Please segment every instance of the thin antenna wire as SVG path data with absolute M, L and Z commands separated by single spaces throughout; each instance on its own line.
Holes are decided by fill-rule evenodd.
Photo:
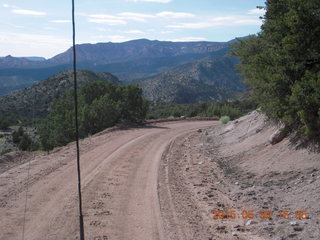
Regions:
M 80 163 L 80 159 L 79 140 L 79 136 L 78 115 L 78 103 L 77 88 L 77 84 L 76 53 L 75 32 L 75 7 L 74 0 L 72 0 L 72 17 L 73 37 L 73 60 L 74 80 L 74 96 L 75 116 L 76 143 L 77 159 L 77 163 L 78 183 L 79 207 L 79 214 L 80 234 L 80 240 L 84 240 L 85 239 L 84 234 L 84 224 L 82 210 L 82 203 L 81 186 L 81 182 Z
M 32 157 L 29 159 L 27 169 L 26 189 L 24 208 L 23 221 L 22 237 L 22 240 L 26 239 L 25 238 L 25 227 L 26 223 L 27 205 L 29 185 L 30 171 L 31 165 L 30 163 L 33 158 L 34 160 L 34 155 L 32 152 Z M 35 95 L 36 97 L 35 89 L 33 89 L 33 94 L 32 113 L 32 129 L 34 132 L 35 126 Z M 28 149 L 32 151 L 34 150 L 34 143 L 32 139 L 31 138 L 31 149 Z M 22 159 L 22 154 L 21 157 L 20 159 Z M 32 138 L 32 136 L 30 137 Z
M 27 205 L 28 193 L 28 189 L 30 173 L 30 166 L 31 158 L 28 163 L 27 170 L 27 175 L 26 186 L 27 184 L 26 189 L 25 199 L 24 208 L 23 223 L 22 236 L 22 240 L 26 239 L 25 238 L 25 229 L 26 221 Z M 22 156 L 21 157 L 22 159 Z

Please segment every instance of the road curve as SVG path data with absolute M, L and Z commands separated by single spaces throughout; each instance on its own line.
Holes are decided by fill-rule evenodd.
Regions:
M 217 123 L 210 121 L 195 121 L 193 122 L 176 122 L 156 124 L 148 127 L 115 131 L 87 138 L 81 142 L 81 161 L 83 196 L 84 221 L 86 239 L 103 240 L 109 239 L 122 240 L 148 240 L 167 239 L 163 230 L 157 190 L 159 164 L 166 147 L 177 137 L 200 128 L 208 128 Z M 74 149 L 74 144 L 56 150 L 50 154 L 36 154 L 30 162 L 11 168 L 0 175 L 0 240 L 17 239 L 25 239 L 29 240 L 38 239 L 79 239 L 78 226 L 76 171 Z

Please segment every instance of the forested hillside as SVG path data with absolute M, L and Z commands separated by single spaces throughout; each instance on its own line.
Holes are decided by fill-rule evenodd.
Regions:
M 187 103 L 191 103 L 211 101 L 220 101 L 230 98 L 234 98 L 235 94 L 242 92 L 246 89 L 237 73 L 235 66 L 238 62 L 238 59 L 225 56 L 218 58 L 210 57 L 194 62 L 185 64 L 177 67 L 165 73 L 159 75 L 155 77 L 137 81 L 143 90 L 145 97 L 154 102 L 166 102 Z
M 62 97 L 65 92 L 73 87 L 73 71 L 66 71 L 55 75 L 30 87 L 23 90 L 17 91 L 9 95 L 0 98 L 0 111 L 1 119 L 7 115 L 11 115 L 18 116 L 17 120 L 21 117 L 42 117 L 47 115 L 50 110 L 50 105 L 52 101 L 61 97 Z M 100 80 L 106 82 L 118 84 L 120 83 L 118 78 L 108 73 L 96 73 L 86 70 L 78 71 L 78 83 L 80 87 L 89 82 Z

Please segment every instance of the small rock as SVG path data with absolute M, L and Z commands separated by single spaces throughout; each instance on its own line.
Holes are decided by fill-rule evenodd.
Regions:
M 295 226 L 293 229 L 296 231 L 303 231 L 303 227 Z
M 286 136 L 286 134 L 283 128 L 280 129 L 276 131 L 270 136 L 269 141 L 272 145 L 274 145 L 282 141 Z
M 235 232 L 232 232 L 232 236 L 237 236 L 239 235 Z
M 292 238 L 293 238 L 297 236 L 297 234 L 293 233 L 291 234 L 290 234 L 287 236 L 288 237 L 283 239 Z
M 253 225 L 253 224 L 257 224 L 257 222 L 253 220 L 249 220 L 246 224 L 246 226 Z
M 217 205 L 218 207 L 222 207 L 222 208 L 226 206 L 222 203 L 218 202 L 217 201 Z
M 206 137 L 208 134 L 208 132 L 206 130 L 205 133 Z
M 218 225 L 217 230 L 225 230 L 226 228 L 226 226 L 219 226 Z
M 309 181 L 308 179 L 308 184 L 310 184 L 316 181 L 314 180 L 316 179 L 310 179 Z
M 239 182 L 235 182 L 235 185 L 239 185 Z
M 200 129 L 199 128 L 197 132 L 200 133 L 203 131 Z
M 300 224 L 296 223 L 298 222 L 292 221 L 290 223 L 291 226 L 298 226 Z
M 204 163 L 202 162 L 197 163 L 200 165 L 201 165 Z

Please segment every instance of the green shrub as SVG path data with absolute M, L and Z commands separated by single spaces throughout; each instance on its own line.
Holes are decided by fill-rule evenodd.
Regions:
M 149 105 L 149 102 L 142 97 L 142 90 L 136 85 L 129 85 L 125 86 L 98 81 L 87 84 L 80 89 L 78 94 L 79 106 L 79 135 L 82 139 L 90 134 L 94 134 L 106 128 L 114 126 L 115 124 L 123 122 L 128 123 L 141 123 L 146 117 Z M 69 91 L 61 98 L 55 101 L 52 105 L 52 111 L 44 121 L 38 125 L 38 130 L 40 137 L 41 144 L 43 149 L 48 151 L 57 146 L 62 146 L 75 140 L 74 113 L 73 91 Z
M 34 145 L 32 140 L 30 136 L 25 132 L 21 126 L 20 126 L 18 130 L 13 132 L 12 135 L 12 141 L 17 145 L 20 150 L 27 151 L 34 150 Z
M 9 121 L 5 120 L 0 120 L 0 130 L 7 130 L 8 129 L 10 125 Z
M 220 118 L 220 122 L 224 124 L 226 124 L 230 121 L 230 117 L 228 116 L 223 116 Z

